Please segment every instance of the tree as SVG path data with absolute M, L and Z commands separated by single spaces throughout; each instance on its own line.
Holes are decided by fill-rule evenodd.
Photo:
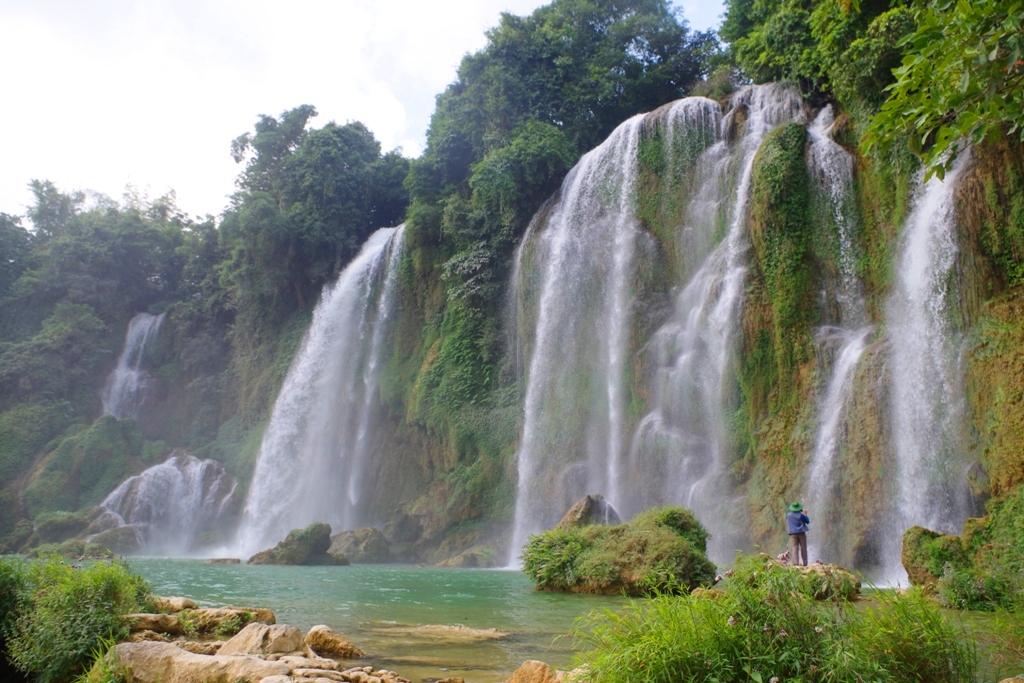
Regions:
M 9 215 L 0 212 L 0 298 L 5 295 L 12 284 L 28 266 L 31 250 L 31 234 L 21 226 L 19 217 Z

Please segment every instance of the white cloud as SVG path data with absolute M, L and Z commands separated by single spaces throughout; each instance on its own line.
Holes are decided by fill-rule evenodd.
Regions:
M 0 87 L 5 103 L 0 109 L 0 212 L 23 213 L 31 198 L 26 186 L 31 178 L 47 178 L 65 190 L 90 188 L 118 198 L 128 182 L 156 196 L 174 187 L 181 208 L 194 214 L 219 213 L 238 170 L 228 154 L 230 140 L 251 128 L 259 114 L 275 115 L 302 103 L 314 104 L 321 115 L 313 122 L 361 120 L 371 128 L 386 150 L 400 145 L 407 156 L 420 153 L 435 95 L 453 80 L 460 57 L 485 45 L 485 31 L 496 24 L 501 10 L 523 15 L 543 3 L 539 0 L 464 0 L 449 2 L 346 0 L 342 1 L 200 0 L 7 0 L 0 9 Z M 721 12 L 719 1 L 683 7 L 695 28 L 706 28 L 704 16 Z

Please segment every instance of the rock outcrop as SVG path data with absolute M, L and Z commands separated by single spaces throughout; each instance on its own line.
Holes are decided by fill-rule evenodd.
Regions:
M 391 554 L 389 545 L 382 531 L 376 528 L 363 528 L 350 531 L 344 531 L 330 537 L 331 542 L 327 552 L 333 557 L 355 563 L 385 563 L 391 561 Z
M 448 558 L 438 563 L 437 566 L 448 568 L 485 568 L 495 566 L 495 560 L 496 554 L 493 548 L 489 546 L 475 546 L 458 554 Z
M 309 630 L 304 639 L 305 644 L 310 650 L 318 655 L 345 658 L 358 658 L 364 656 L 364 652 L 349 641 L 342 635 L 334 631 L 325 625 L 316 625 Z
M 137 613 L 125 615 L 125 619 L 132 633 L 147 631 L 159 634 L 181 635 L 187 632 L 201 634 L 230 632 L 244 625 L 252 623 L 271 625 L 276 622 L 276 617 L 271 610 L 262 608 L 221 607 L 223 608 L 187 608 L 174 613 Z
M 198 604 L 193 600 L 187 597 L 169 596 L 152 596 L 151 601 L 156 611 L 163 613 L 173 613 L 180 612 L 187 609 L 194 609 L 198 608 Z
M 149 642 L 121 643 L 115 646 L 114 652 L 118 662 L 130 675 L 133 683 L 194 683 L 200 681 L 207 683 L 257 683 L 267 677 L 278 675 L 288 676 L 292 669 L 285 663 L 270 661 L 251 656 L 236 656 L 202 655 L 189 652 L 172 643 Z
M 556 528 L 573 528 L 597 524 L 612 525 L 621 523 L 621 519 L 612 505 L 600 494 L 591 494 L 585 496 L 572 505 L 566 512 L 556 526 Z
M 579 671 L 568 672 L 557 670 L 545 663 L 537 660 L 527 660 L 515 670 L 506 683 L 567 683 L 573 680 L 578 675 Z
M 217 655 L 239 655 L 285 653 L 298 651 L 302 648 L 303 637 L 299 629 L 288 625 L 269 625 L 255 622 L 247 625 L 230 639 L 218 650 Z
M 290 532 L 285 539 L 272 548 L 259 552 L 248 560 L 249 564 L 315 565 L 346 565 L 350 563 L 346 558 L 333 556 L 327 553 L 331 545 L 330 525 L 323 523 L 314 523 L 303 529 L 297 529 Z

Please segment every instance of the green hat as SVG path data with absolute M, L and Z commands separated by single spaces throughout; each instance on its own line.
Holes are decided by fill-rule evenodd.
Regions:
M 800 512 L 804 509 L 800 502 L 795 502 L 789 505 L 789 510 L 793 512 Z

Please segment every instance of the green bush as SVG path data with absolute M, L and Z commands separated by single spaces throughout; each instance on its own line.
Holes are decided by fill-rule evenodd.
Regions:
M 149 592 L 148 584 L 118 563 L 97 563 L 82 569 L 76 569 L 57 559 L 50 559 L 31 564 L 27 570 L 24 596 L 9 631 L 8 656 L 17 668 L 41 683 L 65 681 L 87 670 L 105 641 L 117 640 L 128 636 L 128 629 L 122 617 L 143 607 Z
M 706 532 L 689 511 L 679 508 L 662 508 L 648 511 L 627 524 L 612 526 L 595 525 L 566 529 L 554 529 L 532 537 L 523 554 L 524 570 L 540 589 L 593 593 L 624 593 L 638 595 L 653 592 L 677 592 L 710 583 L 714 576 L 714 567 L 705 555 Z
M 974 680 L 976 657 L 973 647 L 945 620 L 938 608 L 917 592 L 880 596 L 878 606 L 861 611 L 845 602 L 824 603 L 798 591 L 786 591 L 776 581 L 730 581 L 723 589 L 701 590 L 682 596 L 661 595 L 649 600 L 630 604 L 625 610 L 593 612 L 578 622 L 576 640 L 585 648 L 579 659 L 597 682 L 651 682 L 700 681 L 717 683 L 780 680 L 817 681 L 900 681 L 965 682 Z
M 817 600 L 852 601 L 858 597 L 861 584 L 859 577 L 851 572 L 834 565 L 813 565 L 806 567 L 782 565 L 766 554 L 738 557 L 732 570 L 727 573 L 728 579 L 727 585 L 744 584 L 765 594 L 769 599 L 776 600 L 785 595 L 797 594 Z

